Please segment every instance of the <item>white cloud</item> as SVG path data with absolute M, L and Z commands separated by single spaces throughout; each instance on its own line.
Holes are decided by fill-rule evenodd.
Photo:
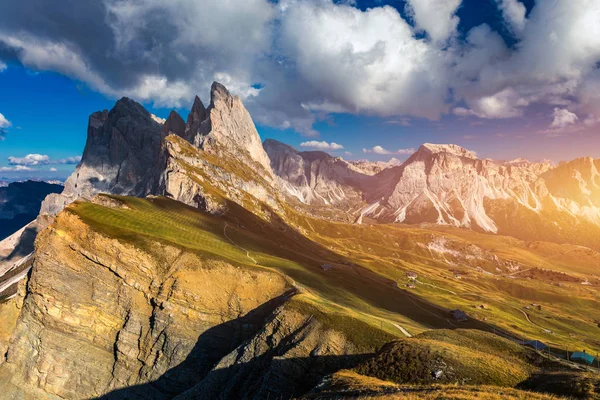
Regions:
M 7 64 L 5 63 L 1 60 L 0 61 L 0 72 L 2 72 L 7 69 Z
M 445 99 L 447 87 L 445 62 L 450 61 L 440 50 L 423 40 L 415 39 L 413 29 L 392 6 L 378 7 L 362 11 L 347 5 L 335 4 L 329 1 L 289 2 L 281 18 L 281 37 L 278 44 L 283 51 L 284 67 L 294 71 L 301 84 L 294 90 L 285 90 L 290 95 L 307 97 L 301 103 L 308 109 L 331 112 L 345 112 L 385 115 L 396 115 L 403 114 L 428 118 L 437 118 L 448 109 Z M 265 95 L 271 91 L 268 84 L 263 91 Z M 282 90 L 280 86 L 274 89 Z
M 16 165 L 18 166 L 10 167 L 0 167 L 0 172 L 13 172 L 28 171 L 32 171 L 33 169 L 27 166 L 21 165 Z
M 50 170 L 48 171 L 52 172 L 56 172 L 58 170 L 56 168 L 52 167 L 48 169 Z
M 82 157 L 80 156 L 71 156 L 73 157 L 69 157 L 58 160 L 59 161 L 54 160 L 50 160 L 50 164 L 56 164 L 54 163 L 63 164 L 77 164 L 81 161 Z
M 377 145 L 369 149 L 365 148 L 362 149 L 363 153 L 368 153 L 382 155 L 408 155 L 413 154 L 416 150 L 413 148 L 399 149 L 395 151 L 391 151 L 387 150 L 381 146 Z
M 344 148 L 345 147 L 341 145 L 334 142 L 329 143 L 325 141 L 308 141 L 300 144 L 301 147 L 318 149 L 323 150 L 339 150 Z
M 459 22 L 459 18 L 455 14 L 462 0 L 408 0 L 407 7 L 407 11 L 414 19 L 417 27 L 421 30 L 426 31 L 432 40 L 438 43 L 442 43 L 455 34 Z
M 521 34 L 525 27 L 526 21 L 526 8 L 523 3 L 517 0 L 496 0 L 506 22 L 514 34 Z
M 9 128 L 12 124 L 1 112 L 0 114 L 0 129 L 5 128 Z
M 81 156 L 68 157 L 66 158 L 56 160 L 52 159 L 47 155 L 39 154 L 28 154 L 23 157 L 16 157 L 12 156 L 8 157 L 9 165 L 26 166 L 48 165 L 51 164 L 78 164 L 81 160 Z
M 527 99 L 522 97 L 512 88 L 507 88 L 493 95 L 481 97 L 468 101 L 471 108 L 457 107 L 452 110 L 454 114 L 462 117 L 475 116 L 481 118 L 493 118 L 497 119 L 518 117 L 523 115 L 523 107 L 526 107 L 531 102 Z
M 403 118 L 421 117 L 436 120 L 446 113 L 490 119 L 523 117 L 533 105 L 545 112 L 558 108 L 571 110 L 583 119 L 600 109 L 600 73 L 597 67 L 600 56 L 600 3 L 596 0 L 557 0 L 536 2 L 529 14 L 520 0 L 496 0 L 505 22 L 515 36 L 516 44 L 508 48 L 500 35 L 486 24 L 457 35 L 457 12 L 462 0 L 408 0 L 408 10 L 417 27 L 413 27 L 391 6 L 373 7 L 364 11 L 353 7 L 355 1 L 309 0 L 246 0 L 172 0 L 105 0 L 94 2 L 77 2 L 78 25 L 95 35 L 83 35 L 72 27 L 73 3 L 39 2 L 36 13 L 49 16 L 32 24 L 27 2 L 5 0 L 12 12 L 0 14 L 0 47 L 30 69 L 55 71 L 84 82 L 92 88 L 111 97 L 126 96 L 168 107 L 189 106 L 195 94 L 206 95 L 212 80 L 220 80 L 241 97 L 258 123 L 285 129 L 294 129 L 309 137 L 317 135 L 313 125 L 333 112 L 380 116 L 403 125 Z
M 14 157 L 12 156 L 8 157 L 9 163 L 11 165 L 26 166 L 30 166 L 43 165 L 48 164 L 50 160 L 49 156 L 40 154 L 29 154 L 23 157 Z
M 553 115 L 553 121 L 551 125 L 551 128 L 559 129 L 566 128 L 566 127 L 577 123 L 579 119 L 577 115 L 573 113 L 566 109 L 555 108 Z

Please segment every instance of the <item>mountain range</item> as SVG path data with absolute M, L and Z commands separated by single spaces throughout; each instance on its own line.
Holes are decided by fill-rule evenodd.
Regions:
M 401 384 L 433 384 L 494 385 L 561 393 L 537 382 L 552 381 L 562 388 L 593 379 L 555 355 L 565 346 L 600 349 L 596 336 L 600 319 L 597 270 L 600 260 L 600 160 L 586 158 L 560 164 L 479 159 L 473 152 L 453 144 L 424 144 L 404 162 L 376 163 L 349 161 L 318 151 L 300 151 L 275 140 L 262 141 L 243 102 L 219 83 L 213 83 L 207 108 L 197 96 L 186 121 L 173 110 L 165 121 L 149 113 L 143 106 L 128 98 L 118 100 L 113 109 L 91 114 L 82 159 L 60 193 L 49 194 L 41 205 L 38 218 L 0 243 L 0 315 L 4 323 L 0 333 L 0 389 L 11 398 L 253 398 L 257 399 L 344 395 L 332 382 L 343 382 L 363 395 L 377 378 Z M 544 339 L 552 349 L 547 356 L 521 346 L 524 338 Z M 414 371 L 408 369 L 407 353 L 424 362 Z M 453 309 L 469 309 L 467 320 L 451 318 Z M 550 373 L 558 369 L 564 374 L 562 382 Z M 470 368 L 485 363 L 484 374 Z M 535 302 L 534 312 L 522 307 Z

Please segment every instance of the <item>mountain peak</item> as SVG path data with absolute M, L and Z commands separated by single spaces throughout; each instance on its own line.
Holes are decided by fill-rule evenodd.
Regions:
M 185 121 L 181 117 L 175 110 L 172 110 L 164 124 L 163 128 L 163 132 L 166 134 L 173 133 L 181 137 L 183 137 L 185 133 L 186 125 Z
M 139 103 L 127 97 L 123 97 L 117 101 L 114 107 L 110 111 L 108 115 L 113 120 L 126 117 L 138 121 L 143 121 L 146 123 L 152 121 L 157 124 L 159 124 L 146 109 Z
M 211 107 L 214 107 L 216 103 L 220 101 L 224 101 L 231 104 L 233 97 L 225 86 L 220 83 L 215 81 L 211 86 Z
M 274 139 L 266 139 L 263 143 L 263 147 L 268 154 L 270 150 L 275 151 L 283 151 L 290 152 L 295 154 L 299 153 L 299 151 L 293 147 L 287 144 Z
M 453 144 L 438 144 L 426 143 L 421 145 L 418 152 L 424 152 L 436 154 L 439 153 L 447 153 L 462 157 L 477 159 L 477 157 L 474 152 L 472 152 L 460 146 Z

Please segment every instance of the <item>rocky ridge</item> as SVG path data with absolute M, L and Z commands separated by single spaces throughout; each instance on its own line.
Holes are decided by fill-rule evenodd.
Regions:
M 365 186 L 371 177 L 356 170 L 351 164 L 340 158 L 333 157 L 324 152 L 316 151 L 299 152 L 292 147 L 277 141 L 269 139 L 262 143 L 270 160 L 272 169 L 279 178 L 278 183 L 281 190 L 288 195 L 305 204 L 321 204 L 339 207 L 349 204 L 361 204 L 361 186 Z

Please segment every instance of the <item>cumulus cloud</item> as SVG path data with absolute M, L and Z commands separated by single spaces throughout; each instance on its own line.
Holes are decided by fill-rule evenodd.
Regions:
M 551 128 L 559 129 L 564 128 L 571 125 L 576 124 L 579 119 L 576 114 L 566 109 L 555 108 L 553 115 L 553 121 L 551 125 Z
M 407 7 L 407 11 L 413 18 L 417 27 L 423 31 L 425 31 L 434 42 L 441 43 L 445 42 L 448 38 L 455 34 L 459 22 L 459 18 L 455 14 L 462 0 L 408 0 Z
M 81 156 L 68 157 L 66 158 L 56 160 L 52 159 L 47 155 L 39 154 L 28 154 L 23 157 L 16 157 L 12 156 L 8 157 L 9 164 L 19 166 L 33 166 L 55 164 L 78 164 L 81 160 Z
M 16 165 L 18 166 L 10 167 L 0 167 L 0 172 L 15 172 L 28 171 L 32 171 L 33 169 L 27 166 L 21 165 Z
M 334 142 L 329 143 L 325 141 L 307 141 L 302 143 L 301 142 L 300 146 L 306 148 L 312 148 L 322 150 L 339 150 L 344 148 L 345 147 L 341 145 Z
M 520 0 L 497 0 L 498 10 L 518 43 L 508 48 L 501 36 L 486 24 L 458 34 L 460 0 L 408 0 L 408 22 L 392 6 L 377 6 L 363 11 L 355 7 L 355 1 L 311 0 L 244 0 L 170 0 L 111 0 L 63 2 L 4 0 L 0 23 L 0 58 L 9 62 L 17 60 L 32 69 L 56 71 L 86 83 L 91 88 L 112 97 L 126 96 L 168 107 L 190 106 L 195 94 L 205 97 L 213 80 L 223 81 L 234 93 L 240 95 L 258 123 L 285 129 L 291 128 L 307 136 L 317 136 L 314 124 L 337 112 L 379 116 L 391 121 L 417 117 L 435 120 L 448 113 L 469 117 L 492 119 L 521 117 L 535 106 L 547 111 L 567 108 L 584 118 L 594 113 L 600 102 L 600 74 L 597 67 L 600 57 L 600 5 L 597 0 L 557 0 L 536 2 L 529 14 Z
M 23 157 L 14 157 L 12 156 L 8 157 L 9 164 L 11 165 L 32 166 L 48 164 L 50 160 L 49 156 L 40 154 L 29 154 Z
M 1 60 L 0 61 L 0 72 L 2 72 L 7 69 L 7 64 L 5 63 Z
M 52 167 L 48 169 L 50 170 L 48 171 L 52 172 L 56 172 L 58 170 L 56 168 Z
M 474 116 L 481 118 L 492 118 L 497 119 L 518 117 L 523 115 L 523 108 L 530 104 L 530 100 L 520 96 L 518 92 L 512 88 L 507 88 L 490 96 L 485 96 L 467 101 L 472 108 L 457 107 L 452 110 L 454 114 L 461 117 Z
M 387 150 L 381 146 L 377 145 L 369 149 L 365 148 L 362 149 L 363 153 L 382 155 L 408 155 L 413 154 L 416 150 L 412 148 L 399 149 L 395 151 L 391 151 Z
M 517 0 L 496 0 L 506 22 L 513 33 L 517 34 L 521 34 L 525 27 L 526 21 L 526 8 L 523 3 Z

